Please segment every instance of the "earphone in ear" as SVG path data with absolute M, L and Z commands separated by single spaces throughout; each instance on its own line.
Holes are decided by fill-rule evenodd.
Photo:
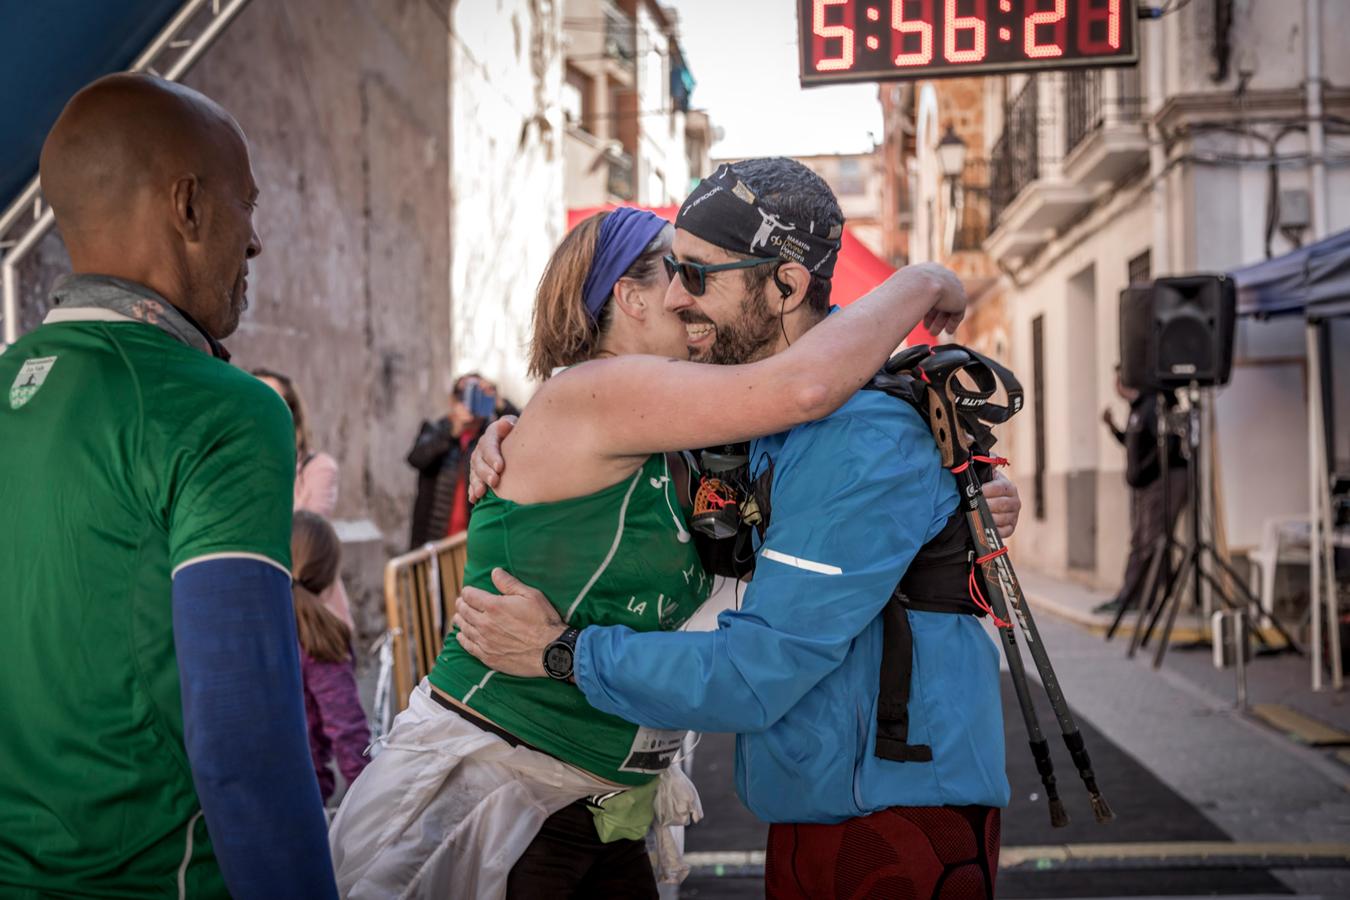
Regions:
M 781 299 L 779 316 L 780 322 L 780 329 L 782 332 L 785 345 L 791 346 L 791 342 L 787 335 L 784 319 L 787 298 L 792 294 L 792 287 L 782 279 L 779 273 L 782 266 L 776 266 L 773 271 L 773 279 L 781 294 Z

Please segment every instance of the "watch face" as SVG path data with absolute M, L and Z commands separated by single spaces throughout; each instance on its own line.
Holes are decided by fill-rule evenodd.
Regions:
M 547 672 L 551 677 L 565 679 L 571 675 L 573 664 L 573 654 L 571 648 L 563 644 L 555 643 L 547 649 L 544 658 L 544 666 Z

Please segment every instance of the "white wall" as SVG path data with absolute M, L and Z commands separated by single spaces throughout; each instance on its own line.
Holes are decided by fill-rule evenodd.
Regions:
M 1236 0 L 1230 40 L 1232 48 L 1229 78 L 1217 87 L 1224 89 L 1234 88 L 1242 71 L 1250 72 L 1249 89 L 1296 88 L 1305 80 L 1303 67 L 1305 44 L 1303 0 Z M 1213 1 L 1196 2 L 1163 20 L 1168 36 L 1167 94 L 1215 90 L 1216 86 L 1211 79 L 1213 60 L 1210 47 L 1213 33 Z M 1350 55 L 1341 52 L 1347 7 L 1345 0 L 1322 0 L 1323 77 L 1334 85 L 1350 84 Z M 1153 22 L 1140 22 L 1141 32 L 1157 26 Z
M 667 37 L 646 3 L 639 3 L 636 18 L 638 56 L 636 71 L 639 119 L 639 154 L 637 180 L 638 202 L 644 205 L 658 206 L 682 202 L 687 191 L 690 176 L 684 143 L 684 114 L 667 112 L 672 106 L 669 77 L 671 62 Z
M 1032 398 L 1012 423 L 1012 471 L 1028 507 L 1019 525 L 1017 549 L 1019 557 L 1048 572 L 1066 572 L 1068 520 L 1066 486 L 1070 473 L 1096 470 L 1098 480 L 1096 570 L 1089 579 L 1106 587 L 1119 578 L 1128 544 L 1128 497 L 1123 479 L 1124 452 L 1099 421 L 1101 409 L 1111 407 L 1122 424 L 1128 409 L 1115 392 L 1114 366 L 1118 358 L 1119 292 L 1128 285 L 1128 260 L 1149 249 L 1151 241 L 1151 209 L 1146 194 L 1130 205 L 1116 208 L 1101 217 L 1106 226 L 1086 236 L 1021 288 L 1011 287 L 1008 300 L 1013 336 L 1011 365 L 1028 392 L 1033 391 L 1032 320 L 1044 315 L 1046 407 L 1046 518 L 1040 522 L 1031 514 L 1030 500 L 1034 474 L 1035 431 Z
M 1332 355 L 1336 361 L 1331 367 L 1332 387 L 1332 397 L 1334 405 L 1335 429 L 1333 448 L 1338 473 L 1350 473 L 1350 362 L 1350 320 L 1342 318 L 1329 322 Z
M 1235 366 L 1231 384 L 1217 392 L 1215 403 L 1217 418 L 1215 445 L 1219 462 L 1218 483 L 1223 499 L 1227 543 L 1232 551 L 1252 549 L 1260 545 L 1262 524 L 1267 518 L 1308 515 L 1306 368 L 1302 360 Z
M 1103 345 L 1101 319 L 1118 315 L 1118 297 L 1098 291 L 1097 263 L 1093 262 L 1070 276 L 1066 288 L 1063 314 L 1069 339 L 1063 350 L 1067 371 L 1064 402 L 1068 428 L 1063 449 L 1063 466 L 1066 472 L 1096 471 L 1101 463 L 1099 435 L 1105 431 L 1099 420 L 1099 412 L 1115 397 L 1102 386 L 1103 361 L 1112 359 L 1111 347 Z M 1108 281 L 1118 281 L 1109 272 L 1104 274 Z M 1108 258 L 1102 262 L 1109 267 L 1116 261 Z M 1113 454 L 1112 462 L 1118 461 L 1118 455 Z
M 1308 507 L 1306 349 L 1301 318 L 1266 321 L 1239 320 L 1232 383 L 1216 392 L 1216 443 L 1227 540 L 1234 551 L 1259 546 L 1262 523 L 1267 517 L 1306 515 Z M 1268 176 L 1263 167 L 1228 167 L 1196 166 L 1188 174 L 1188 194 L 1193 212 L 1184 234 L 1188 270 L 1221 272 L 1266 259 L 1265 230 Z M 1196 149 L 1200 151 L 1252 152 L 1255 148 L 1249 139 L 1229 136 L 1212 138 Z M 1307 169 L 1290 167 L 1280 170 L 1280 190 L 1308 189 Z M 1294 135 L 1279 144 L 1280 153 L 1306 153 L 1304 136 Z M 1340 173 L 1328 183 L 1332 198 L 1350 196 L 1350 185 Z M 1271 243 L 1271 254 L 1277 256 L 1295 248 L 1287 239 L 1277 234 Z M 1344 203 L 1330 203 L 1333 220 L 1345 217 Z
M 912 188 L 912 226 L 909 244 L 911 263 L 926 262 L 943 255 L 935 230 L 939 227 L 937 219 L 943 202 L 940 193 L 944 180 L 935 149 L 940 137 L 939 106 L 936 88 L 932 82 L 926 82 L 920 87 L 916 125 L 915 154 L 908 162 Z
M 548 258 L 560 240 L 564 226 L 562 124 L 558 103 L 562 78 L 562 57 L 558 43 L 558 6 L 524 0 L 479 0 L 454 6 L 451 59 L 452 182 L 451 263 L 452 339 L 457 372 L 474 369 L 499 382 L 514 401 L 522 404 L 533 388 L 526 376 L 526 353 L 534 291 Z M 536 22 L 536 10 L 547 19 Z

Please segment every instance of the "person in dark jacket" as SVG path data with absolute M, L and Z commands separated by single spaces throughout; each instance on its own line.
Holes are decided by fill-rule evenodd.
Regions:
M 1141 601 L 1147 573 L 1162 536 L 1171 533 L 1186 502 L 1185 461 L 1181 453 L 1180 438 L 1174 434 L 1167 437 L 1166 478 L 1162 477 L 1165 469 L 1159 457 L 1158 436 L 1159 400 L 1168 411 L 1176 404 L 1175 396 L 1170 392 L 1143 392 L 1122 386 L 1117 365 L 1117 393 L 1130 403 L 1130 413 L 1124 430 L 1118 427 L 1109 408 L 1103 411 L 1102 420 L 1126 451 L 1126 481 L 1131 490 L 1131 541 L 1122 584 L 1115 598 L 1094 610 L 1100 613 L 1114 613 L 1123 605 L 1134 609 Z
M 468 482 L 468 460 L 485 423 L 493 416 L 498 399 L 475 372 L 459 377 L 450 399 L 449 415 L 434 421 L 424 421 L 406 461 L 419 472 L 418 487 L 413 512 L 409 548 L 413 548 L 467 530 L 470 508 L 467 494 Z

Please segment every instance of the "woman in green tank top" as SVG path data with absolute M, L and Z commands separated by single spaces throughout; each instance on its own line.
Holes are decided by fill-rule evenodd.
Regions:
M 803 265 L 780 259 L 741 259 L 675 230 L 649 212 L 621 209 L 593 216 L 572 229 L 552 257 L 536 293 L 531 373 L 545 381 L 501 447 L 508 466 L 497 488 L 478 503 L 470 523 L 465 584 L 493 591 L 492 572 L 499 567 L 545 592 L 569 627 L 618 624 L 642 631 L 679 628 L 707 597 L 710 586 L 688 532 L 682 462 L 666 454 L 779 432 L 830 413 L 862 387 L 915 325 L 960 317 L 966 301 L 958 280 L 932 268 L 902 270 L 873 292 L 805 333 L 787 350 L 741 366 L 685 362 L 700 347 L 776 339 L 753 331 L 763 315 L 717 324 L 667 310 L 666 293 L 684 289 L 663 270 L 662 257 L 685 241 L 680 261 L 702 263 L 706 296 L 735 295 L 746 272 L 774 263 L 772 311 L 790 313 L 804 301 L 811 275 Z M 601 842 L 584 811 L 578 826 L 574 801 L 602 792 L 645 787 L 669 766 L 682 735 L 645 729 L 593 709 L 569 680 L 512 677 L 485 668 L 450 634 L 429 678 L 394 725 L 385 748 L 352 787 L 332 828 L 334 860 L 344 896 L 432 895 L 432 885 L 454 886 L 455 896 L 593 895 L 617 873 L 635 896 L 657 896 L 641 840 Z M 532 791 L 512 808 L 512 827 L 506 828 L 493 785 Z M 535 765 L 562 766 L 542 777 Z

